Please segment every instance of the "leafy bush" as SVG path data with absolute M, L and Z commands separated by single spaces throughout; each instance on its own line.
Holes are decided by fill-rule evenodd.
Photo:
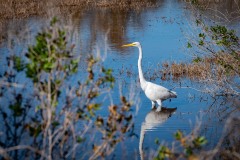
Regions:
M 121 104 L 117 105 L 113 104 L 109 106 L 109 115 L 106 122 L 97 112 L 102 106 L 101 97 L 105 91 L 109 91 L 113 88 L 115 80 L 112 74 L 112 69 L 104 67 L 100 60 L 91 55 L 86 59 L 87 65 L 87 71 L 80 78 L 77 84 L 68 84 L 67 82 L 72 75 L 78 73 L 80 59 L 77 55 L 73 54 L 74 45 L 69 44 L 69 31 L 63 27 L 61 27 L 61 23 L 54 17 L 47 28 L 37 34 L 35 43 L 29 47 L 26 57 L 13 56 L 8 60 L 14 62 L 12 69 L 8 69 L 5 73 L 5 77 L 8 85 L 0 89 L 10 92 L 4 96 L 13 95 L 14 99 L 9 105 L 1 106 L 0 111 L 0 116 L 5 122 L 2 126 L 2 136 L 0 140 L 0 154 L 6 159 L 23 157 L 33 159 L 61 159 L 81 157 L 81 155 L 76 155 L 76 150 L 84 144 L 88 136 L 84 136 L 92 129 L 97 130 L 99 135 L 102 136 L 102 140 L 97 140 L 92 142 L 93 147 L 88 156 L 91 160 L 101 156 L 108 156 L 119 142 L 123 141 L 128 132 L 131 136 L 133 126 L 132 117 L 130 110 L 131 105 L 125 97 L 121 97 Z M 20 92 L 17 91 L 14 75 L 13 73 L 17 74 L 24 71 L 28 82 L 32 84 L 33 88 L 26 88 L 20 84 Z M 84 127 L 79 127 L 82 123 Z M 8 98 L 3 96 L 6 100 Z M 95 123 L 90 122 L 95 121 Z

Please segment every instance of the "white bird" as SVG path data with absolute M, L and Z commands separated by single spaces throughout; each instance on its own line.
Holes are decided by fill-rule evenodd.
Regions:
M 163 101 L 170 98 L 175 98 L 177 97 L 177 93 L 166 88 L 162 86 L 155 84 L 151 82 L 146 81 L 143 75 L 141 64 L 142 58 L 142 51 L 141 44 L 138 42 L 134 42 L 129 44 L 123 45 L 123 47 L 129 47 L 131 46 L 138 47 L 139 51 L 138 66 L 139 75 L 140 83 L 141 87 L 145 94 L 147 98 L 151 100 L 152 104 L 152 108 L 154 108 L 155 104 L 156 101 L 158 105 L 158 107 L 156 111 L 161 111 L 162 104 L 162 100 Z

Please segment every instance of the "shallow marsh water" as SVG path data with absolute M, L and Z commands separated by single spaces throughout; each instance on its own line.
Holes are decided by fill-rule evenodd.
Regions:
M 217 143 L 223 124 L 221 116 L 218 111 L 225 110 L 210 97 L 188 88 L 183 87 L 200 85 L 192 82 L 186 79 L 181 81 L 183 88 L 180 88 L 179 81 L 162 81 L 158 72 L 161 63 L 166 61 L 185 62 L 189 62 L 192 57 L 190 53 L 194 52 L 186 47 L 189 40 L 189 35 L 196 34 L 195 18 L 192 10 L 187 7 L 186 4 L 180 1 L 162 1 L 158 7 L 136 12 L 132 11 L 121 11 L 108 9 L 94 10 L 90 10 L 77 14 L 70 20 L 75 32 L 74 41 L 76 44 L 77 49 L 76 53 L 80 53 L 83 56 L 93 52 L 100 52 L 104 58 L 104 66 L 114 69 L 114 74 L 117 78 L 116 84 L 111 96 L 113 101 L 118 101 L 119 95 L 119 83 L 123 95 L 134 94 L 138 105 L 134 105 L 134 131 L 136 135 L 126 140 L 117 146 L 116 150 L 112 154 L 112 159 L 140 159 L 140 151 L 146 157 L 151 156 L 152 151 L 157 149 L 158 145 L 154 144 L 157 138 L 161 143 L 167 142 L 171 143 L 174 139 L 173 135 L 177 130 L 181 130 L 188 134 L 194 128 L 197 117 L 202 120 L 202 124 L 205 129 L 201 130 L 202 134 L 210 138 L 212 145 Z M 143 69 L 146 79 L 162 85 L 168 88 L 172 89 L 178 93 L 178 98 L 164 101 L 163 106 L 167 108 L 177 108 L 173 113 L 167 109 L 157 114 L 151 110 L 151 103 L 140 89 L 137 66 L 138 52 L 138 48 L 131 48 L 125 49 L 120 46 L 129 42 L 140 41 L 143 49 Z M 29 18 L 22 21 L 35 34 L 41 26 L 46 23 L 45 19 Z M 233 21 L 225 24 L 236 29 L 239 25 L 239 21 Z M 70 79 L 70 83 L 76 83 L 81 76 L 80 73 Z M 107 107 L 100 109 L 99 113 L 103 115 L 107 115 Z M 27 49 L 22 49 L 21 45 L 16 47 L 18 51 L 22 52 Z M 1 52 L 8 52 L 6 46 L 2 46 Z M 23 43 L 30 44 L 33 37 L 32 37 Z M 220 23 L 226 23 L 220 19 Z M 139 151 L 139 144 L 142 150 Z M 2 99 L 0 103 L 5 103 Z M 108 99 L 104 103 L 108 104 Z M 201 86 L 196 87 L 201 89 Z

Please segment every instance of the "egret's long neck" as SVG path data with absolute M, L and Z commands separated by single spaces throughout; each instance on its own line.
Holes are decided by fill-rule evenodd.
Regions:
M 139 48 L 139 53 L 138 66 L 139 76 L 141 87 L 144 91 L 146 86 L 146 81 L 143 75 L 141 64 L 142 58 L 142 51 L 141 46 L 137 48 Z

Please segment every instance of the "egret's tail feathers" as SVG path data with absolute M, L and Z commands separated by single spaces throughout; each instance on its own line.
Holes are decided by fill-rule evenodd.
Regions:
M 177 98 L 177 93 L 173 91 L 169 91 L 172 98 Z

